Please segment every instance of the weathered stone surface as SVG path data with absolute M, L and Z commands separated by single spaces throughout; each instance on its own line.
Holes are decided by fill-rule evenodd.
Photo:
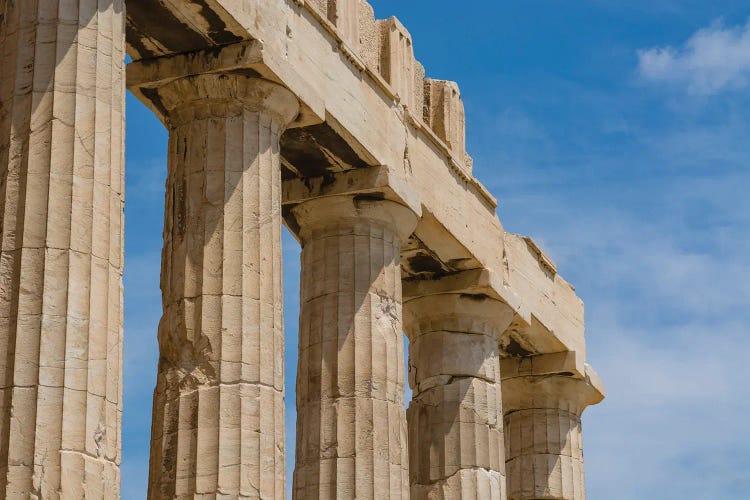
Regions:
M 279 158 L 279 136 L 298 111 L 297 100 L 284 88 L 263 80 L 237 75 L 211 74 L 174 80 L 158 89 L 170 132 L 162 285 L 164 314 L 159 326 L 160 363 L 154 402 L 149 498 L 180 498 L 222 495 L 229 498 L 282 498 L 285 492 L 283 331 L 281 237 L 281 184 Z
M 424 96 L 425 100 L 424 113 L 424 119 L 438 137 L 444 141 L 459 165 L 463 166 L 464 170 L 470 176 L 472 172 L 471 163 L 467 158 L 465 135 L 466 125 L 464 107 L 458 86 L 455 82 L 440 80 L 426 79 L 424 83 Z
M 0 490 L 0 498 L 119 498 L 122 394 L 121 371 L 122 339 L 123 200 L 124 20 L 123 0 L 49 2 L 44 0 L 0 1 Z
M 405 329 L 410 338 L 409 359 L 409 382 L 414 394 L 408 410 L 411 495 L 412 500 L 425 499 L 465 500 L 472 499 L 504 500 L 506 486 L 501 392 L 499 368 L 499 337 L 512 321 L 513 311 L 508 305 L 484 295 L 458 293 L 437 293 L 409 299 L 405 303 Z
M 246 2 L 242 0 L 222 0 L 222 7 L 245 27 L 252 38 L 263 41 L 262 62 L 255 68 L 267 78 L 277 79 L 294 92 L 319 120 L 323 121 L 352 147 L 368 165 L 386 167 L 412 187 L 421 199 L 426 216 L 419 222 L 416 232 L 421 242 L 449 268 L 460 266 L 459 270 L 483 268 L 502 274 L 505 282 L 518 281 L 525 292 L 517 295 L 525 314 L 517 314 L 518 330 L 536 335 L 527 342 L 537 353 L 579 349 L 583 343 L 583 310 L 573 288 L 556 273 L 540 273 L 536 252 L 506 236 L 495 213 L 496 201 L 472 174 L 470 156 L 461 154 L 463 131 L 460 96 L 452 91 L 435 108 L 440 118 L 431 124 L 424 121 L 424 107 L 433 108 L 425 94 L 424 68 L 414 59 L 412 44 L 419 44 L 396 19 L 376 20 L 369 4 L 363 0 L 357 4 L 359 47 L 350 45 L 343 17 L 321 16 L 323 3 L 327 14 L 335 1 Z
M 585 493 L 581 416 L 586 407 L 600 402 L 604 398 L 603 389 L 597 376 L 588 367 L 584 367 L 584 374 L 577 371 L 575 357 L 554 354 L 503 360 L 501 364 L 504 420 L 506 431 L 505 441 L 508 479 L 508 499 L 515 500 L 552 499 L 557 500 L 585 500 Z
M 282 300 L 280 234 L 282 218 L 303 244 L 295 498 L 506 499 L 512 499 L 582 500 L 584 496 L 580 417 L 584 408 L 603 399 L 602 383 L 586 363 L 582 302 L 533 239 L 505 233 L 495 213 L 497 202 L 473 176 L 465 139 L 465 112 L 456 83 L 425 78 L 425 68 L 414 58 L 413 39 L 396 17 L 378 21 L 366 0 L 128 0 L 127 31 L 122 0 L 0 0 L 0 477 L 0 498 L 117 498 L 119 494 L 122 329 L 123 79 L 124 32 L 134 62 L 128 70 L 128 87 L 159 116 L 171 132 L 162 278 L 164 316 L 159 327 L 160 365 L 155 398 L 148 498 L 281 498 L 285 495 Z M 410 382 L 415 393 L 407 417 L 403 409 L 402 293 L 406 298 L 405 327 L 410 337 Z
M 573 288 L 557 272 L 540 272 L 537 253 L 520 239 L 504 233 L 495 213 L 496 201 L 471 173 L 472 160 L 462 152 L 465 132 L 461 115 L 461 100 L 456 84 L 426 80 L 451 90 L 431 105 L 432 95 L 425 96 L 424 68 L 413 57 L 412 38 L 397 19 L 376 21 L 371 7 L 365 0 L 338 0 L 271 2 L 247 2 L 243 0 L 212 0 L 221 4 L 216 15 L 222 18 L 229 16 L 247 31 L 247 37 L 263 41 L 258 60 L 250 66 L 265 78 L 282 83 L 301 100 L 304 118 L 295 133 L 292 171 L 307 177 L 309 168 L 300 152 L 300 137 L 308 138 L 307 147 L 319 157 L 309 163 L 316 166 L 330 155 L 331 163 L 321 167 L 332 170 L 382 165 L 413 187 L 422 200 L 424 216 L 416 231 L 422 244 L 448 268 L 460 270 L 486 268 L 502 274 L 505 283 L 517 283 L 522 293 L 516 293 L 524 312 L 517 315 L 518 330 L 534 336 L 521 342 L 535 354 L 583 348 L 583 307 Z M 332 132 L 358 155 L 360 161 L 340 161 L 329 146 Z M 190 0 L 170 0 L 174 10 L 189 12 Z M 207 52 L 218 54 L 232 51 L 232 43 Z M 350 21 L 355 3 L 358 20 L 356 30 Z M 412 74 L 413 84 L 394 76 Z M 196 50 L 189 43 L 175 53 Z M 353 42 L 353 31 L 357 31 L 359 44 Z M 140 4 L 158 0 L 137 0 Z
M 401 319 L 401 281 L 399 259 L 401 242 L 410 234 L 416 224 L 416 217 L 409 208 L 391 201 L 364 196 L 335 196 L 302 203 L 293 210 L 300 229 L 302 248 L 301 311 L 299 337 L 299 363 L 297 385 L 297 454 L 294 478 L 294 499 L 301 500 L 346 498 L 371 499 L 408 499 L 409 494 L 406 421 L 403 406 L 405 376 Z

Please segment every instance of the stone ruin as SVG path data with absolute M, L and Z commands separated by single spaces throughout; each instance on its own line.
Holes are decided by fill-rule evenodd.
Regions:
M 466 150 L 464 109 L 456 83 L 429 79 L 414 56 L 410 32 L 395 18 L 378 21 L 365 0 L 126 0 L 87 0 L 0 0 L 0 499 L 115 499 L 120 497 L 123 317 L 124 89 L 148 105 L 169 130 L 168 172 L 161 282 L 164 312 L 158 330 L 160 355 L 151 438 L 149 499 L 282 498 L 291 479 L 294 499 L 585 499 L 580 414 L 603 399 L 603 385 L 586 361 L 583 303 L 532 238 L 506 233 L 496 215 L 497 201 L 472 174 L 472 160 Z M 283 223 L 302 244 L 295 477 L 285 478 L 285 452 L 281 234 Z M 406 377 L 414 394 L 407 411 L 403 406 Z M 408 369 L 404 365 L 402 331 L 410 340 Z

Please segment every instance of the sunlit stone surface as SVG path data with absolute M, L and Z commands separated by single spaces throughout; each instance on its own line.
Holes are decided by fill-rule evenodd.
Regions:
M 121 368 L 122 344 L 124 51 L 125 45 L 123 0 L 50 2 L 46 0 L 0 1 L 0 297 L 0 498 L 119 498 L 122 395 Z
M 123 102 L 125 86 L 163 121 L 170 134 L 162 277 L 163 317 L 158 330 L 160 361 L 154 400 L 148 499 L 282 499 L 285 494 L 282 266 L 279 234 L 284 223 L 303 246 L 297 406 L 297 451 L 293 490 L 295 499 L 582 500 L 585 496 L 581 426 L 582 410 L 604 398 L 603 385 L 586 361 L 583 303 L 532 238 L 506 233 L 495 212 L 498 203 L 476 178 L 466 146 L 464 106 L 457 83 L 429 78 L 414 56 L 413 39 L 399 19 L 377 20 L 366 0 L 127 0 L 127 13 L 121 0 L 0 0 L 0 498 L 119 498 L 121 403 L 123 223 Z M 407 413 L 404 407 L 403 331 L 410 339 L 408 378 L 414 393 Z M 125 50 L 133 60 L 123 72 Z

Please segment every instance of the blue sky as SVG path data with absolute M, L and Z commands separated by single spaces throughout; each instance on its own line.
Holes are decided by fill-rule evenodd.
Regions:
M 750 487 L 750 168 L 750 5 L 745 1 L 719 0 L 526 0 L 469 2 L 372 0 L 378 17 L 398 16 L 413 35 L 417 55 L 431 77 L 459 81 L 467 111 L 467 144 L 475 160 L 475 175 L 500 199 L 499 215 L 507 231 L 532 235 L 549 253 L 586 302 L 588 358 L 608 387 L 608 399 L 585 413 L 584 430 L 588 491 L 590 500 L 742 499 Z M 161 311 L 158 284 L 166 162 L 166 131 L 136 100 L 129 96 L 127 134 L 125 401 L 123 472 L 123 499 L 145 498 L 151 405 L 157 357 L 156 328 Z M 296 367 L 299 249 L 287 233 L 284 240 L 287 350 L 288 445 L 293 445 L 293 392 Z

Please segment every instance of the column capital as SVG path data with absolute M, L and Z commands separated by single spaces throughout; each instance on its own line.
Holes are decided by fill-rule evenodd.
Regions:
M 597 374 L 588 364 L 579 362 L 575 352 L 564 352 L 517 358 L 501 359 L 500 366 L 503 388 L 503 402 L 506 413 L 520 409 L 537 408 L 562 409 L 580 416 L 586 407 L 597 404 L 605 398 L 605 389 Z
M 503 285 L 501 277 L 487 269 L 475 269 L 451 274 L 434 279 L 412 279 L 405 281 L 403 290 L 405 309 L 405 323 L 408 335 L 413 338 L 426 331 L 441 330 L 476 333 L 480 333 L 498 338 L 507 330 L 517 316 L 522 314 L 520 302 L 515 294 Z
M 134 61 L 127 65 L 126 86 L 136 97 L 148 107 L 168 126 L 167 114 L 158 91 L 171 82 L 196 76 L 221 75 L 261 79 L 270 82 L 279 82 L 286 81 L 268 67 L 270 53 L 260 40 L 243 40 L 230 44 Z M 325 106 L 323 100 L 309 83 L 300 79 L 295 85 L 295 95 L 299 97 L 298 101 L 299 109 L 293 118 L 295 122 L 284 126 L 298 127 L 321 123 L 325 117 Z
M 433 279 L 409 279 L 405 281 L 403 288 L 404 300 L 426 296 L 453 293 L 480 295 L 484 295 L 504 302 L 526 320 L 521 301 L 518 295 L 503 283 L 503 279 L 500 274 L 489 269 L 477 268 L 449 274 Z
M 417 214 L 419 219 L 422 215 L 422 204 L 419 196 L 408 183 L 397 173 L 395 168 L 384 165 L 378 165 L 365 168 L 357 168 L 340 172 L 326 174 L 316 177 L 302 177 L 285 180 L 282 187 L 283 193 L 282 204 L 290 209 L 299 204 L 313 199 L 332 196 L 368 196 L 374 198 L 383 198 L 408 207 Z
M 410 360 L 409 381 L 413 390 L 418 394 L 450 381 L 455 377 L 475 377 L 493 383 L 500 382 L 498 344 L 499 337 L 512 320 L 514 312 L 502 302 L 480 295 L 456 294 L 442 294 L 422 297 L 406 301 L 403 307 L 404 329 L 410 340 Z
M 424 334 L 437 331 L 446 331 L 486 335 L 492 337 L 496 342 L 513 320 L 515 311 L 503 301 L 484 294 L 473 294 L 456 292 L 436 294 L 410 298 L 404 301 L 404 325 L 408 336 L 412 340 Z
M 244 111 L 261 112 L 269 114 L 283 129 L 298 115 L 300 109 L 298 100 L 290 91 L 280 85 L 260 78 L 232 73 L 209 73 L 184 77 L 170 81 L 155 89 L 152 98 L 156 99 L 162 112 L 164 121 L 169 125 L 173 126 L 199 119 L 203 119 L 214 116 L 229 116 L 239 114 Z
M 324 231 L 328 228 L 344 225 L 356 226 L 363 223 L 370 225 L 375 224 L 388 228 L 402 241 L 409 237 L 417 226 L 418 215 L 413 209 L 394 201 L 386 199 L 377 194 L 329 196 L 307 200 L 293 207 L 290 213 L 299 229 L 299 236 L 304 241 L 309 238 L 315 232 Z

